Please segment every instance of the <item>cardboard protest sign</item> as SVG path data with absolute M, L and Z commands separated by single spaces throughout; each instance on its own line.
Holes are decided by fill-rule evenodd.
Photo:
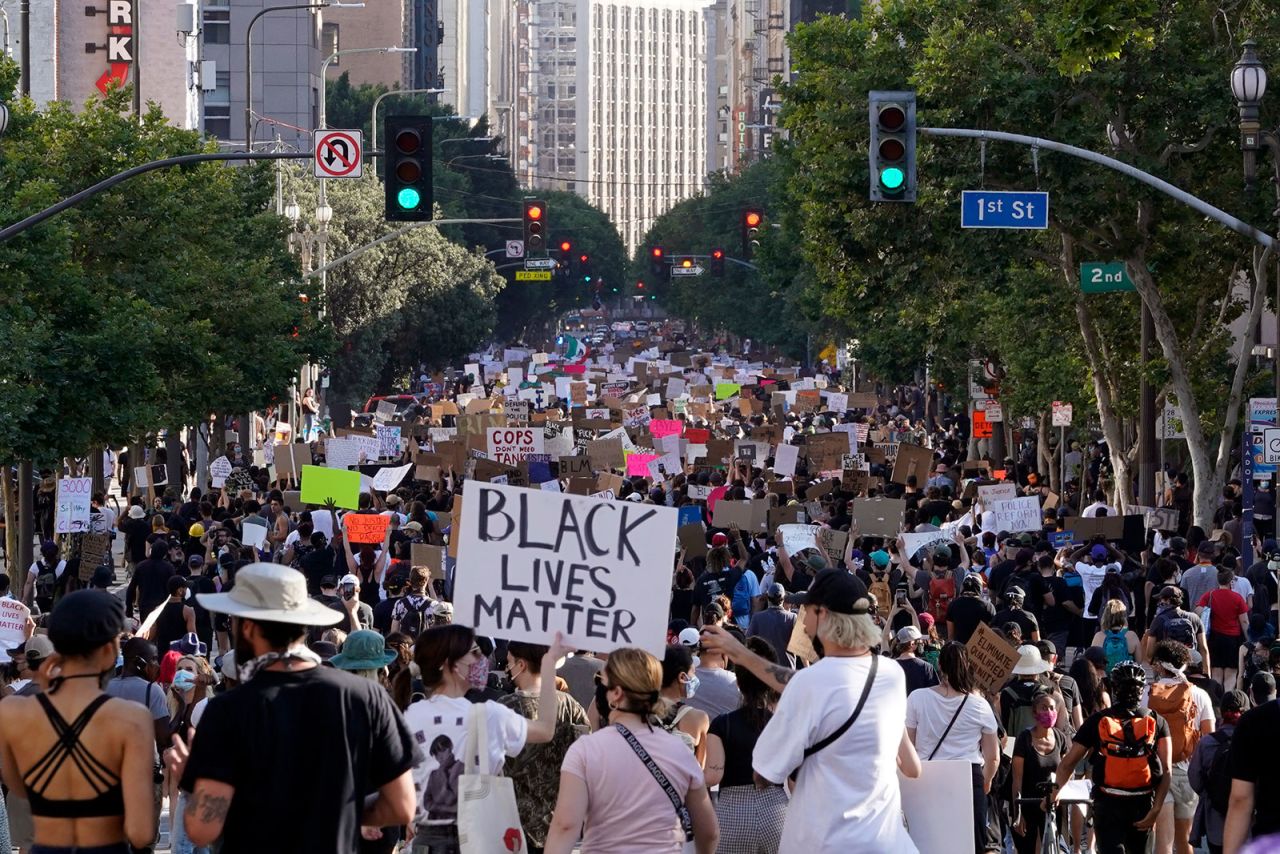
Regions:
M 526 427 L 520 428 L 501 427 L 487 429 L 486 434 L 487 453 L 490 460 L 507 465 L 513 465 L 519 461 L 528 459 L 531 455 L 544 453 L 544 432 L 542 428 Z
M 167 485 L 167 467 L 161 464 L 146 466 L 139 466 L 134 468 L 134 486 L 143 489 Z
M 699 522 L 680 525 L 677 531 L 677 535 L 681 548 L 685 550 L 687 557 L 705 557 L 708 551 L 704 525 Z
M 278 478 L 297 478 L 303 466 L 311 465 L 313 461 L 310 445 L 302 443 L 279 443 L 274 446 L 274 463 Z
M 375 435 L 378 442 L 378 457 L 383 458 L 394 458 L 400 456 L 401 428 L 397 426 L 387 426 L 379 424 L 375 426 Z
M 58 478 L 57 485 L 54 520 L 55 524 L 55 533 L 63 534 L 89 531 L 92 478 L 87 477 L 79 478 Z
M 985 507 L 989 507 L 999 502 L 1011 500 L 1018 497 L 1016 485 L 1011 483 L 999 483 L 1001 484 L 980 485 L 976 488 L 979 499 Z
M 305 466 L 302 471 L 301 500 L 308 504 L 323 505 L 332 500 L 338 507 L 346 509 L 357 509 L 361 483 L 359 472 L 315 466 Z
M 810 462 L 809 472 L 834 470 L 840 468 L 843 457 L 850 452 L 850 438 L 848 434 L 842 433 L 815 434 L 806 437 L 806 454 Z
M 467 511 L 462 514 L 457 578 L 454 593 L 455 621 L 487 636 L 545 644 L 558 629 L 569 646 L 604 653 L 623 646 L 637 646 L 659 656 L 664 654 L 673 545 L 676 540 L 677 511 L 670 508 L 468 482 L 465 487 Z
M 752 501 L 730 501 L 722 499 L 715 503 L 713 514 L 713 523 L 715 527 L 727 528 L 735 524 L 744 530 L 750 530 L 753 516 Z
M 997 693 L 1003 688 L 1019 658 L 1015 648 L 996 634 L 986 623 L 979 623 L 977 629 L 965 645 L 974 671 L 976 687 L 992 693 Z
M 382 400 L 377 403 L 375 411 L 375 419 L 379 421 L 385 421 L 394 418 L 396 414 L 396 404 L 390 401 Z
M 805 519 L 804 509 L 798 506 L 769 507 L 767 514 L 767 531 L 774 532 L 781 526 L 787 524 L 803 524 Z
M 988 512 L 994 516 L 993 520 L 994 530 L 1014 533 L 1026 531 L 1039 531 L 1042 525 L 1042 517 L 1039 499 L 1035 496 L 1027 496 L 994 503 L 988 507 Z
M 803 660 L 808 664 L 814 663 L 819 657 L 810 639 L 804 631 L 804 619 L 806 606 L 802 605 L 797 613 L 787 647 L 787 652 Z
M 591 475 L 591 467 L 589 458 L 584 456 L 560 456 L 558 460 L 558 476 L 562 478 L 575 477 L 586 477 Z
M 444 547 L 414 542 L 411 546 L 411 566 L 426 566 L 429 571 L 431 580 L 444 579 Z
M 0 663 L 11 661 L 6 650 L 20 646 L 26 639 L 26 627 L 31 613 L 29 608 L 18 600 L 7 596 L 0 599 Z
M 714 487 L 708 485 L 706 486 L 690 483 L 687 487 L 687 496 L 692 500 L 707 500 Z
M 913 557 L 922 550 L 937 545 L 947 545 L 953 541 L 954 537 L 944 531 L 932 531 L 934 532 L 904 533 L 900 535 L 903 545 L 903 555 L 908 558 Z
M 805 492 L 805 498 L 809 501 L 815 501 L 830 493 L 839 486 L 839 482 L 833 479 L 820 481 L 807 488 Z
M 848 394 L 847 405 L 850 409 L 875 409 L 878 405 L 878 399 L 876 394 L 871 392 L 861 392 Z
M 930 476 L 933 463 L 933 451 L 928 448 L 902 443 L 898 447 L 891 480 L 897 483 L 905 484 L 909 476 L 915 476 L 919 485 L 923 487 L 924 483 Z
M 110 553 L 110 535 L 106 533 L 98 533 L 94 534 L 82 534 L 80 541 L 80 554 L 81 560 L 78 576 L 79 580 L 85 583 L 89 582 L 95 569 L 109 561 Z
M 776 530 L 780 541 L 779 545 L 784 549 L 788 555 L 796 555 L 804 549 L 817 549 L 817 535 L 819 527 L 815 525 L 795 524 L 782 524 Z
M 904 499 L 878 498 L 858 498 L 853 501 L 852 518 L 860 534 L 893 538 L 901 531 L 906 505 Z
M 928 760 L 921 756 L 921 773 L 912 779 L 898 772 L 902 811 L 908 833 L 917 850 L 921 852 L 947 852 L 951 854 L 972 854 L 975 849 L 974 819 L 972 811 L 939 809 L 940 804 L 960 803 L 967 793 L 972 792 L 972 765 L 965 760 Z
M 381 514 L 365 513 L 348 513 L 342 520 L 348 543 L 356 544 L 364 543 L 375 544 L 381 544 L 386 534 L 390 521 L 390 517 Z
M 1176 531 L 1179 523 L 1179 512 L 1176 508 L 1167 507 L 1163 508 L 1153 508 L 1145 514 L 1145 523 L 1146 527 L 1165 532 Z
M 778 446 L 775 452 L 773 470 L 779 477 L 793 477 L 798 459 L 799 447 L 792 445 L 783 444 Z
M 818 529 L 816 540 L 817 547 L 826 557 L 830 565 L 834 565 L 843 558 L 844 552 L 848 542 L 848 533 L 838 529 L 827 527 L 822 527 Z
M 397 488 L 414 466 L 410 463 L 397 467 L 385 467 L 379 470 L 372 480 L 372 489 L 379 492 L 389 492 Z

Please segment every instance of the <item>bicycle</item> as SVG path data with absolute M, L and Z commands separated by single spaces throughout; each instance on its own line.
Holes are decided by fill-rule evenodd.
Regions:
M 1040 844 L 1036 854 L 1071 854 L 1072 849 L 1070 840 L 1058 832 L 1057 808 L 1044 810 L 1044 821 Z M 1051 795 L 1053 785 L 1050 781 L 1036 785 L 1038 797 L 1016 798 L 1016 803 L 1023 807 L 1029 805 L 1043 807 L 1046 799 Z M 1091 799 L 1061 798 L 1056 801 L 1056 807 L 1087 806 L 1091 804 Z

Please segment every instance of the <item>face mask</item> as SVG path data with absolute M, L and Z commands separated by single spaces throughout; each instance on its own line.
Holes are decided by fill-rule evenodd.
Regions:
M 604 685 L 597 682 L 595 685 L 595 694 L 594 696 L 596 709 L 602 726 L 607 724 L 611 711 L 607 695 L 608 689 Z
M 467 675 L 467 681 L 474 688 L 478 690 L 482 690 L 487 687 L 487 683 L 489 670 L 489 663 L 487 658 L 482 657 L 470 666 Z
M 194 689 L 196 682 L 195 675 L 187 671 L 179 671 L 174 674 L 173 686 L 180 691 L 184 692 Z
M 1056 724 L 1057 714 L 1056 710 L 1051 709 L 1049 710 L 1038 711 L 1033 714 L 1038 724 L 1046 728 L 1052 728 Z
M 697 676 L 691 676 L 684 684 L 685 697 L 690 698 L 694 697 L 701 681 Z

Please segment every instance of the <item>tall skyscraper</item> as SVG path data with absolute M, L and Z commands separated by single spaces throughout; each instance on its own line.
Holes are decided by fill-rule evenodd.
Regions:
M 708 14 L 713 46 L 709 61 L 709 89 L 714 99 L 709 103 L 710 121 L 715 124 L 713 145 L 709 150 L 709 170 L 723 169 L 734 173 L 755 161 L 770 149 L 779 98 L 774 84 L 775 78 L 787 79 L 789 72 L 789 54 L 784 37 L 791 27 L 793 10 L 786 0 L 719 0 Z

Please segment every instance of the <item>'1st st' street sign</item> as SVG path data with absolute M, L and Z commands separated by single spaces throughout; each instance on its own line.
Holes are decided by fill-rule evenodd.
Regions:
M 1000 191 L 970 190 L 962 192 L 962 228 L 985 229 L 1048 229 L 1049 196 L 1047 192 L 1031 191 Z

